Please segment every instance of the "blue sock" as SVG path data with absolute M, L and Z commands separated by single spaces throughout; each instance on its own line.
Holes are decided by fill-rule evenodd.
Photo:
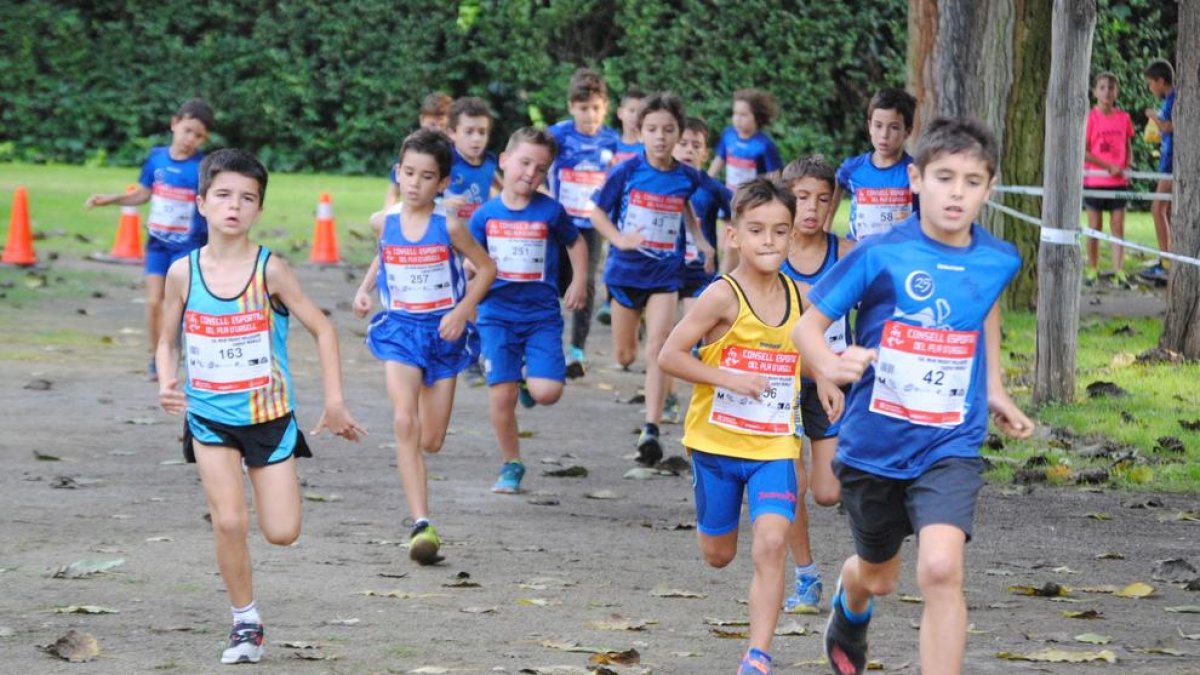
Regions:
M 853 612 L 846 606 L 845 599 L 845 592 L 843 589 L 836 598 L 836 600 L 840 606 L 848 622 L 854 625 L 862 625 L 868 623 L 873 613 L 873 598 L 869 600 L 866 610 L 860 613 Z
M 757 648 L 752 647 L 747 651 L 747 656 L 756 658 L 760 658 L 768 663 L 772 663 L 772 657 L 767 653 Z

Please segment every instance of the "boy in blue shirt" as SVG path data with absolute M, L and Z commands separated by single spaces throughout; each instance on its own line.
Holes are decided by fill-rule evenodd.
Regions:
M 1163 102 L 1158 110 L 1146 109 L 1145 114 L 1148 119 L 1154 121 L 1160 130 L 1161 140 L 1158 172 L 1170 174 L 1173 170 L 1173 109 L 1176 93 L 1173 83 L 1174 70 L 1170 63 L 1164 60 L 1158 60 L 1151 63 L 1144 72 L 1144 78 L 1149 91 Z M 1159 250 L 1169 252 L 1171 243 L 1171 201 L 1153 201 L 1151 207 Z M 1139 276 L 1164 285 L 1168 278 L 1168 272 L 1164 259 L 1142 271 Z M 1172 193 L 1171 179 L 1162 179 L 1157 182 L 1155 191 L 1159 193 Z
M 504 462 L 492 491 L 499 493 L 518 493 L 525 470 L 520 458 L 518 426 L 515 411 L 522 387 L 536 404 L 549 405 L 561 398 L 567 371 L 562 348 L 563 321 L 557 291 L 560 245 L 567 250 L 573 274 L 563 299 L 568 310 L 577 310 L 585 304 L 588 245 L 560 204 L 539 191 L 557 151 L 554 137 L 545 131 L 525 127 L 513 133 L 501 158 L 502 192 L 475 212 L 470 221 L 470 231 L 496 263 L 496 278 L 478 309 L 478 328 L 482 342 L 485 375 L 489 386 L 490 418 Z
M 844 192 L 851 196 L 849 239 L 858 240 L 886 233 L 914 211 L 916 200 L 909 186 L 908 167 L 913 160 L 903 148 L 913 125 L 916 100 L 904 90 L 885 88 L 876 93 L 869 103 L 867 127 L 873 147 L 872 151 L 846 160 L 837 171 L 837 186 L 826 226 L 827 231 Z
M 460 199 L 464 203 L 459 209 L 459 216 L 465 223 L 479 207 L 499 191 L 498 166 L 496 157 L 487 151 L 493 124 L 493 116 L 487 103 L 478 97 L 464 97 L 454 101 L 449 110 L 448 119 L 448 135 L 453 142 L 451 171 L 444 195 L 447 200 Z
M 707 172 L 715 179 L 724 169 L 726 186 L 732 191 L 739 185 L 759 175 L 782 168 L 782 162 L 778 149 L 773 140 L 762 131 L 774 120 L 778 113 L 778 108 L 772 95 L 768 92 L 755 89 L 745 89 L 734 92 L 731 119 L 732 124 L 724 129 L 715 150 L 715 157 Z
M 625 368 L 636 359 L 639 320 L 645 315 L 645 391 L 646 411 L 645 424 L 637 440 L 638 463 L 654 467 L 662 458 L 658 426 L 661 421 L 667 383 L 657 357 L 675 320 L 684 267 L 684 228 L 690 231 L 701 253 L 706 256 L 706 270 L 712 272 L 715 252 L 700 232 L 689 200 L 705 182 L 700 172 L 672 158 L 685 123 L 682 100 L 671 93 L 658 93 L 648 98 L 639 113 L 638 128 L 645 145 L 644 156 L 635 156 L 616 167 L 593 198 L 595 206 L 591 214 L 593 226 L 612 244 L 603 277 L 612 299 L 612 336 L 614 357 Z
M 430 92 L 422 101 L 418 116 L 419 128 L 432 130 L 445 131 L 448 125 L 449 110 L 453 102 L 452 98 L 443 92 Z M 389 172 L 389 186 L 385 198 L 384 208 L 387 209 L 393 206 L 401 197 L 401 192 L 397 180 L 397 176 L 393 167 Z
M 576 278 L 583 271 L 586 284 L 586 295 L 582 306 L 573 311 L 570 342 L 567 358 L 567 375 L 573 379 L 585 375 L 585 350 L 594 307 L 595 276 L 601 253 L 600 238 L 593 229 L 589 218 L 593 208 L 591 201 L 592 193 L 603 184 L 609 169 L 613 164 L 620 138 L 615 131 L 604 125 L 609 103 L 607 85 L 599 74 L 591 69 L 580 68 L 571 77 L 568 94 L 568 108 L 572 118 L 553 125 L 549 129 L 557 144 L 557 154 L 548 176 L 552 194 L 564 208 L 586 243 L 588 254 L 586 270 L 575 269 Z M 560 281 L 565 289 L 565 279 Z
M 196 198 L 199 185 L 199 169 L 203 156 L 201 149 L 214 123 L 214 114 L 208 104 L 200 99 L 191 99 L 184 103 L 171 121 L 171 145 L 154 147 L 143 165 L 137 188 L 131 192 L 103 195 L 93 195 L 85 201 L 85 208 L 110 205 L 136 206 L 150 201 L 150 212 L 147 218 L 148 235 L 145 253 L 146 323 L 151 355 L 148 371 L 150 381 L 157 381 L 157 369 L 153 357 L 162 325 L 160 320 L 166 274 L 171 264 L 207 242 L 206 220 L 196 207 Z
M 961 672 L 967 627 L 963 588 L 965 543 L 969 540 L 984 467 L 978 451 L 987 433 L 989 410 L 1003 433 L 1020 438 L 1029 437 L 1034 426 L 1005 392 L 1001 367 L 999 296 L 1021 265 L 1015 247 L 993 236 L 975 222 L 995 180 L 997 150 L 993 134 L 976 122 L 937 118 L 926 127 L 909 172 L 912 188 L 922 199 L 922 210 L 891 231 L 860 244 L 809 291 L 810 307 L 792 333 L 802 356 L 813 371 L 838 384 L 851 383 L 835 466 L 857 553 L 844 562 L 825 634 L 825 650 L 836 675 L 857 675 L 864 671 L 867 658 L 867 628 L 872 612 L 872 597 L 893 592 L 900 571 L 900 545 L 910 533 L 918 536 L 917 578 L 924 604 L 920 633 L 921 672 L 930 675 Z M 836 356 L 824 335 L 831 323 L 857 306 L 856 345 Z
M 631 85 L 621 97 L 616 113 L 621 125 L 621 130 L 616 153 L 613 160 L 614 166 L 634 156 L 642 153 L 643 147 L 637 128 L 637 116 L 646 97 L 645 93 L 635 85 Z

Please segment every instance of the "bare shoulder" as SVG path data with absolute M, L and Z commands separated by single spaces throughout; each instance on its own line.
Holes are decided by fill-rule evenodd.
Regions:
M 730 281 L 723 277 L 718 277 L 703 290 L 693 310 L 715 318 L 725 318 L 731 321 L 735 320 L 739 310 L 739 301 Z
M 854 249 L 856 242 L 847 238 L 839 237 L 838 240 L 838 257 L 839 259 Z

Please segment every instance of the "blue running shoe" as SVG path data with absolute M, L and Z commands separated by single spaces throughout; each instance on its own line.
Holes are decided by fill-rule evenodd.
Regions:
M 526 469 L 520 460 L 515 460 L 504 463 L 500 471 L 499 476 L 492 489 L 493 493 L 514 494 L 521 492 L 520 486 Z
M 602 325 L 608 326 L 611 325 L 611 300 L 606 300 L 599 308 L 596 314 L 597 321 Z
M 773 671 L 772 668 L 772 659 L 770 655 L 756 648 L 750 648 L 742 660 L 738 671 L 738 675 L 771 675 Z
M 526 382 L 523 378 L 519 383 L 519 392 L 518 390 L 519 401 L 522 406 L 527 409 L 531 409 L 537 405 L 536 401 L 529 390 Z
M 817 613 L 823 590 L 823 585 L 819 574 L 797 574 L 795 582 L 795 589 L 792 595 L 785 600 L 785 611 L 791 613 Z

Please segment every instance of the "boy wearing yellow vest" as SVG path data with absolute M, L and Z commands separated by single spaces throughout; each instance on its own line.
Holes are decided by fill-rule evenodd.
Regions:
M 793 408 L 801 373 L 800 356 L 789 335 L 803 309 L 796 284 L 779 271 L 788 254 L 796 202 L 789 189 L 763 176 L 740 185 L 733 202 L 733 219 L 726 231 L 727 246 L 738 251 L 738 267 L 710 285 L 669 336 L 658 359 L 663 372 L 695 384 L 687 413 L 683 441 L 692 457 L 699 543 L 706 562 L 717 568 L 727 566 L 735 557 L 743 491 L 747 491 L 753 528 L 754 577 L 750 589 L 750 644 L 738 674 L 769 675 L 772 671 L 769 650 L 783 599 L 787 535 L 797 509 L 797 475 L 800 444 L 794 432 Z M 843 357 L 846 379 L 861 376 L 870 354 L 854 348 Z M 818 380 L 819 390 L 835 386 L 827 380 Z M 698 358 L 692 355 L 692 346 L 703 341 Z

